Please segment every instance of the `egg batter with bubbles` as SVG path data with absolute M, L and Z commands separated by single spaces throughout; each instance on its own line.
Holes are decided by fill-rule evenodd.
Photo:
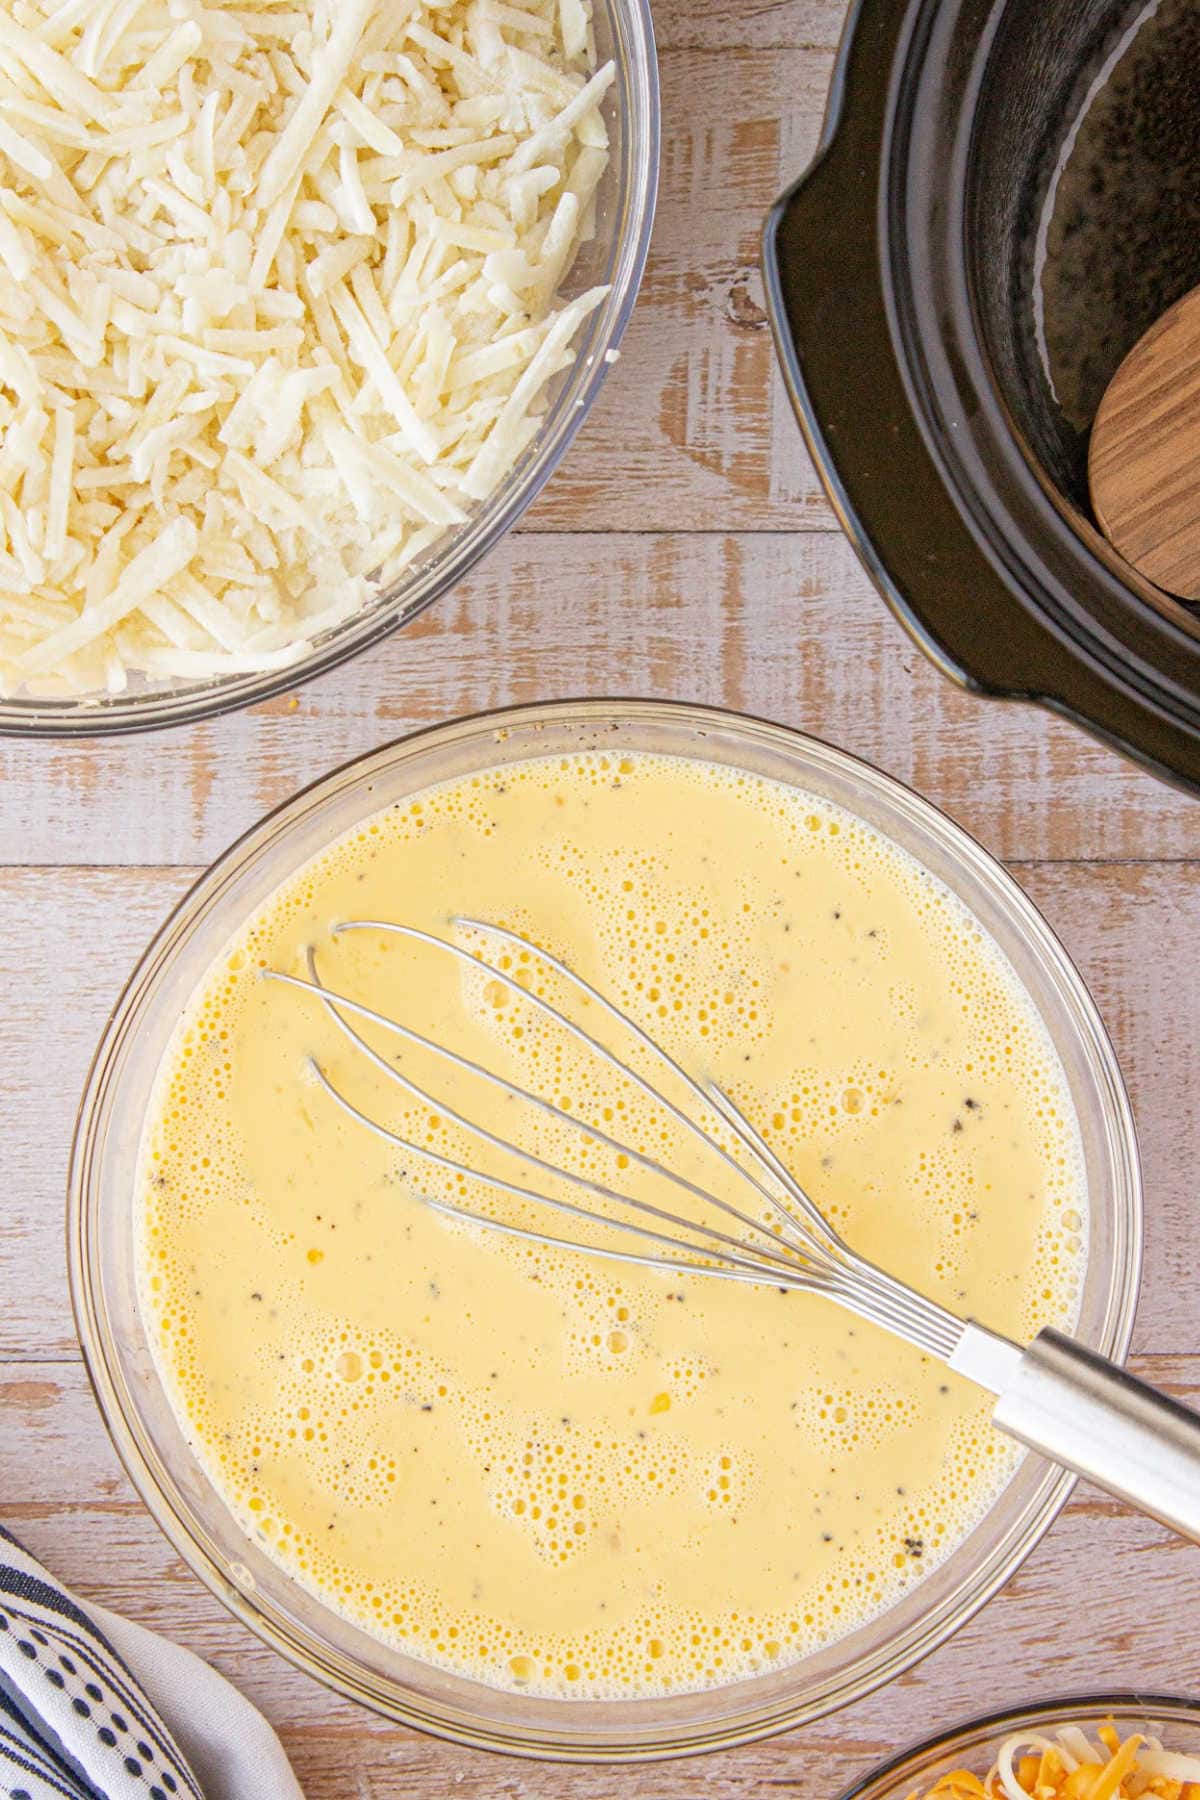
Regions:
M 309 992 L 262 978 L 265 969 L 305 976 L 309 945 L 323 982 L 441 1041 L 746 1205 L 748 1195 L 645 1097 L 490 973 L 383 931 L 331 932 L 346 919 L 397 920 L 462 944 L 519 985 L 564 1005 L 568 992 L 535 956 L 456 923 L 465 912 L 545 945 L 633 1016 L 696 1076 L 721 1082 L 853 1246 L 949 1308 L 1020 1340 L 1073 1318 L 1083 1267 L 1086 1206 L 1077 1126 L 1056 1052 L 1010 966 L 963 905 L 911 858 L 855 817 L 790 786 L 680 757 L 586 753 L 524 762 L 429 789 L 382 812 L 303 867 L 252 916 L 195 993 L 165 1058 L 141 1149 L 139 1283 L 156 1355 L 186 1435 L 230 1507 L 263 1550 L 330 1606 L 411 1655 L 495 1685 L 572 1698 L 657 1695 L 729 1682 L 800 1658 L 886 1609 L 955 1548 L 999 1492 L 1018 1454 L 991 1432 L 988 1399 L 932 1360 L 820 1298 L 622 1265 L 489 1232 L 433 1212 L 422 1194 L 560 1234 L 570 1223 L 461 1177 L 349 1120 L 314 1077 L 309 1058 L 356 1104 L 403 1139 L 536 1188 L 545 1178 L 476 1140 L 373 1068 Z M 629 1193 L 684 1209 L 688 1198 L 629 1160 L 356 1019 L 369 1042 L 450 1108 Z

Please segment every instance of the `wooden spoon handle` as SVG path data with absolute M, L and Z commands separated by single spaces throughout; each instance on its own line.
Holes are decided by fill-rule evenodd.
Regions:
M 1094 511 L 1102 530 L 1122 556 L 1152 582 L 1182 599 L 1200 600 L 1200 288 L 1196 288 L 1165 313 L 1128 353 L 1106 390 L 1094 422 L 1089 451 L 1089 480 Z

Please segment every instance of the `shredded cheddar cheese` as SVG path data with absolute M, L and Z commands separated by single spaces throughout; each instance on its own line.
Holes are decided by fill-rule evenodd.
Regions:
M 995 1763 L 984 1778 L 962 1769 L 943 1775 L 927 1793 L 909 1795 L 909 1800 L 1038 1800 L 1141 1800 L 1152 1795 L 1157 1800 L 1200 1800 L 1200 1757 L 1168 1751 L 1156 1738 L 1135 1733 L 1122 1741 L 1111 1724 L 1101 1727 L 1094 1742 L 1077 1726 L 1065 1726 L 1053 1735 L 1026 1733 L 1009 1737 L 1001 1744 Z
M 575 335 L 606 290 L 558 300 L 579 244 L 592 232 L 594 196 L 609 156 L 602 107 L 615 71 L 595 67 L 586 0 L 140 0 L 0 0 L 0 692 L 121 691 L 131 676 L 199 678 L 287 665 L 323 630 L 359 608 L 491 492 L 534 436 L 548 383 L 572 361 Z

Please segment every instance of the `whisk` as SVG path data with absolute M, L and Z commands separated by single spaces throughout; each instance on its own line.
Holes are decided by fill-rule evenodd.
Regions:
M 851 1249 L 760 1133 L 719 1086 L 696 1079 L 645 1030 L 564 961 L 513 929 L 459 916 L 448 925 L 495 950 L 529 958 L 577 999 L 578 1009 L 606 1021 L 660 1071 L 655 1083 L 566 1011 L 512 972 L 452 939 L 396 921 L 357 919 L 334 924 L 332 934 L 375 932 L 422 944 L 517 996 L 662 1110 L 746 1193 L 741 1206 L 650 1153 L 322 980 L 314 946 L 305 950 L 307 977 L 266 969 L 263 977 L 302 990 L 315 999 L 354 1050 L 397 1087 L 480 1143 L 513 1158 L 579 1196 L 573 1199 L 510 1179 L 405 1137 L 355 1104 L 314 1057 L 308 1060 L 318 1086 L 343 1114 L 388 1143 L 461 1181 L 477 1183 L 538 1213 L 572 1222 L 575 1235 L 561 1234 L 425 1193 L 422 1202 L 444 1217 L 554 1249 L 667 1272 L 676 1277 L 712 1278 L 817 1294 L 902 1338 L 997 1397 L 991 1420 L 1004 1433 L 1200 1543 L 1200 1416 L 1055 1329 L 1043 1329 L 1028 1348 L 953 1314 Z M 608 1182 L 519 1144 L 446 1104 L 365 1039 L 351 1019 L 373 1026 L 489 1085 L 541 1118 L 669 1184 L 721 1219 L 720 1225 L 625 1193 Z M 661 1090 L 665 1079 L 688 1101 L 682 1105 Z

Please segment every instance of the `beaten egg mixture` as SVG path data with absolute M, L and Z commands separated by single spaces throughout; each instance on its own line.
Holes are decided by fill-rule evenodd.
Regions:
M 533 953 L 487 939 L 460 916 L 501 924 L 560 956 L 635 1018 L 695 1075 L 720 1081 L 853 1246 L 951 1309 L 1019 1339 L 1072 1316 L 1083 1266 L 1085 1203 L 1076 1121 L 1052 1045 L 1010 967 L 964 906 L 912 859 L 852 815 L 788 786 L 681 758 L 589 753 L 520 763 L 430 789 L 379 814 L 304 867 L 249 919 L 195 994 L 166 1057 L 142 1145 L 140 1285 L 157 1359 L 189 1440 L 233 1512 L 268 1554 L 331 1607 L 414 1656 L 498 1686 L 578 1698 L 662 1694 L 728 1682 L 802 1657 L 892 1604 L 960 1542 L 1010 1476 L 1017 1454 L 991 1432 L 987 1398 L 914 1349 L 816 1297 L 624 1265 L 492 1233 L 433 1212 L 423 1194 L 562 1234 L 563 1219 L 465 1178 L 349 1119 L 315 1077 L 311 1061 L 361 1109 L 409 1142 L 535 1188 L 547 1179 L 485 1145 L 373 1068 L 311 993 L 262 978 L 267 969 L 320 978 L 747 1204 L 749 1193 L 645 1097 L 504 983 L 439 950 L 377 930 L 331 931 L 346 920 L 403 921 L 460 944 L 557 1005 L 571 997 Z M 446 1106 L 600 1179 L 677 1208 L 688 1201 L 645 1170 L 357 1017 L 354 1028 Z

